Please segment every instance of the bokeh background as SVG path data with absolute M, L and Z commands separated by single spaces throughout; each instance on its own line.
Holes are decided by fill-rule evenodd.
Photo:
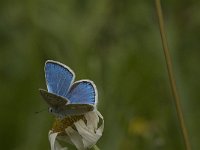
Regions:
M 155 11 L 154 1 L 138 0 L 127 0 L 123 1 L 105 0 L 98 1 L 90 0 L 57 0 L 0 0 L 0 144 L 1 149 L 12 150 L 49 150 L 48 133 L 55 118 L 46 111 L 38 114 L 33 113 L 47 107 L 38 92 L 38 88 L 46 88 L 43 68 L 46 60 L 51 59 L 59 61 L 71 67 L 76 74 L 76 80 L 88 78 L 96 83 L 99 93 L 99 103 L 98 107 L 105 120 L 105 128 L 104 133 L 97 145 L 103 150 L 119 150 L 123 149 L 130 150 L 171 150 L 184 149 L 180 130 L 170 90 Z M 199 67 L 200 61 L 200 1 L 196 0 L 187 1 L 183 0 L 162 1 L 165 17 L 167 34 L 179 91 L 192 146 L 194 150 L 200 149 L 199 139 L 200 115 L 199 107 L 200 103 L 200 71 Z

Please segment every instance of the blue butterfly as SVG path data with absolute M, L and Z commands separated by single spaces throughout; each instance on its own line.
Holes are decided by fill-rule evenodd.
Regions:
M 56 116 L 62 118 L 68 116 L 78 115 L 82 115 L 86 113 L 95 109 L 96 109 L 96 105 L 98 100 L 98 95 L 97 90 L 95 85 L 92 81 L 88 80 L 81 80 L 74 82 L 75 76 L 74 72 L 67 66 L 59 62 L 51 60 L 47 60 L 44 67 L 45 73 L 46 83 L 48 91 L 47 91 L 43 89 L 39 89 L 41 95 L 46 102 L 49 106 L 49 112 L 50 112 Z

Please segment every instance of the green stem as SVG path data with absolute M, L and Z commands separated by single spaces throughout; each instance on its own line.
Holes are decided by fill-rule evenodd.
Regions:
M 172 92 L 173 93 L 174 101 L 178 118 L 183 137 L 186 150 L 191 150 L 191 148 L 189 140 L 188 132 L 185 124 L 184 119 L 183 113 L 181 107 L 180 98 L 178 93 L 176 84 L 173 71 L 171 58 L 170 55 L 167 41 L 166 34 L 164 28 L 164 23 L 163 19 L 162 10 L 160 2 L 160 0 L 155 0 L 156 8 L 157 13 L 158 17 L 160 31 L 162 42 L 167 67 L 168 73 L 169 78 Z
M 101 149 L 97 147 L 99 146 L 94 145 L 91 149 L 92 150 L 99 150 Z

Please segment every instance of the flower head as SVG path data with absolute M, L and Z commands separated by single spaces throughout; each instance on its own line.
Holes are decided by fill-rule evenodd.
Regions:
M 49 139 L 51 146 L 51 150 L 65 150 L 67 149 L 66 145 L 62 145 L 61 143 L 66 143 L 74 145 L 78 150 L 84 150 L 93 146 L 94 146 L 101 136 L 104 128 L 104 120 L 102 115 L 96 110 L 87 113 L 83 115 L 75 116 L 71 116 L 61 119 L 56 119 L 51 130 L 49 132 Z

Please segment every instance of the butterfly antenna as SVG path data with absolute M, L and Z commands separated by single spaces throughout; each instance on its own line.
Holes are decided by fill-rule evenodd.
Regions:
M 45 108 L 43 109 L 35 112 L 35 114 L 37 114 L 43 112 L 47 110 L 47 108 Z

